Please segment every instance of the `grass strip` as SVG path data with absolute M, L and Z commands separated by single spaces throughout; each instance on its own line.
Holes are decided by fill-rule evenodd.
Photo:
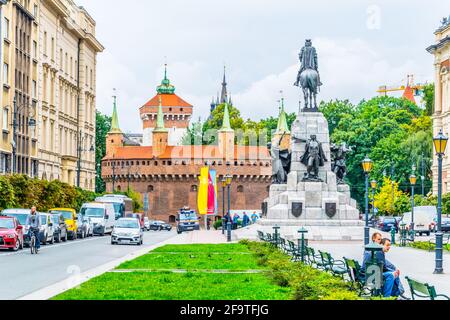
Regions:
M 78 289 L 72 289 L 51 299 L 54 300 L 241 300 L 287 300 L 291 295 L 291 289 L 272 284 L 266 276 L 259 274 L 227 274 L 193 273 L 180 274 L 174 273 L 150 273 L 134 272 L 132 273 L 106 273 L 85 283 Z
M 219 255 L 215 254 L 206 253 L 202 252 L 192 253 L 180 253 L 176 255 L 173 254 L 159 253 L 154 252 L 140 257 L 133 260 L 122 263 L 117 269 L 189 269 L 216 270 L 216 269 L 231 270 L 263 269 L 263 267 L 259 266 L 254 256 L 250 254 L 246 255 L 230 253 L 224 253 Z

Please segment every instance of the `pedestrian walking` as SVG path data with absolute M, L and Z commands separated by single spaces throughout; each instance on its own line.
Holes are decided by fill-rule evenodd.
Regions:
M 250 219 L 246 213 L 245 211 L 243 214 L 243 227 L 245 227 L 250 224 Z

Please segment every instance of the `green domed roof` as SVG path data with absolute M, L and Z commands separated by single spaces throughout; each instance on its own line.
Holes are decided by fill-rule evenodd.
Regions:
M 167 77 L 167 63 L 165 66 L 165 73 L 164 78 L 161 83 L 161 85 L 157 87 L 157 90 L 158 94 L 174 94 L 175 90 L 175 88 L 174 86 L 170 84 L 170 80 Z

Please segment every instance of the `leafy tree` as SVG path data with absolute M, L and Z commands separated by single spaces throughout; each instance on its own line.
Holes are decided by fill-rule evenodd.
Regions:
M 111 123 L 112 119 L 108 116 L 101 113 L 97 111 L 96 114 L 96 169 L 97 173 L 96 178 L 96 192 L 101 193 L 106 190 L 106 185 L 101 176 L 101 160 L 105 157 L 106 153 L 106 134 L 110 131 L 111 127 Z
M 13 207 L 15 206 L 16 200 L 14 190 L 7 176 L 0 176 L 0 210 Z
M 435 94 L 435 86 L 433 82 L 432 84 L 428 84 L 424 87 L 423 92 L 424 90 L 424 95 L 423 99 L 425 103 L 426 115 L 431 116 L 432 116 L 433 112 L 434 112 Z
M 352 195 L 360 204 L 364 204 L 364 174 L 361 167 L 362 160 L 368 155 L 374 163 L 374 168 L 370 178 L 382 182 L 385 169 L 389 174 L 392 164 L 395 168 L 394 178 L 405 191 L 409 184 L 408 178 L 411 173 L 411 166 L 418 163 L 423 152 L 426 157 L 431 147 L 432 141 L 427 139 L 431 124 L 420 108 L 408 100 L 391 97 L 376 97 L 367 101 L 363 100 L 357 106 L 352 107 L 349 102 L 333 101 L 321 104 L 321 108 L 330 124 L 334 121 L 336 125 L 331 136 L 331 140 L 336 143 L 345 142 L 352 147 L 353 151 L 347 158 L 347 166 L 348 170 L 347 181 L 351 187 Z M 429 177 L 429 170 L 425 176 Z M 339 111 L 342 106 L 343 112 Z
M 383 183 L 379 191 L 375 196 L 375 207 L 378 208 L 378 215 L 389 215 L 391 216 L 409 211 L 411 207 L 410 203 L 407 201 L 408 197 L 405 193 L 399 190 L 399 183 L 397 182 L 392 183 L 392 180 L 387 177 L 383 178 Z M 409 210 L 408 209 L 408 202 L 409 204 Z
M 196 145 L 203 144 L 203 127 L 204 125 L 202 124 L 200 118 L 199 121 L 192 124 L 188 129 L 182 139 L 182 145 L 188 146 L 191 145 Z

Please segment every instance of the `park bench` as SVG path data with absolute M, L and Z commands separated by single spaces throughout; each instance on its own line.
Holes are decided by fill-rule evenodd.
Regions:
M 430 300 L 435 300 L 438 298 L 442 298 L 446 300 L 450 300 L 448 296 L 441 294 L 437 294 L 434 286 L 432 286 L 426 283 L 422 283 L 406 276 L 407 277 L 405 277 L 409 285 L 411 292 L 412 300 L 416 300 L 415 299 L 416 296 L 420 298 L 426 298 Z
M 350 282 L 350 289 L 355 290 L 359 296 L 364 297 L 370 297 L 372 294 L 372 290 L 365 285 L 365 279 L 361 275 L 361 266 L 358 261 L 351 259 L 343 257 L 347 268 L 347 272 Z
M 428 242 L 429 243 L 428 250 L 432 252 L 435 247 L 436 243 L 436 236 L 431 237 Z M 443 245 L 444 247 L 450 244 L 450 234 L 444 234 L 443 237 Z
M 272 246 L 277 247 L 277 241 L 273 235 L 269 233 L 267 233 L 266 236 L 266 242 L 270 243 Z
M 258 238 L 260 241 L 266 241 L 266 240 L 265 236 L 263 232 L 258 230 L 257 232 Z
M 286 253 L 292 256 L 292 260 L 297 261 L 297 260 L 299 257 L 297 250 L 298 252 L 298 250 L 294 242 L 290 240 L 287 240 L 287 242 Z
M 287 244 L 285 239 L 281 237 L 279 237 L 278 241 L 278 245 L 281 250 L 285 253 L 288 253 L 288 244 Z
M 344 275 L 347 274 L 347 268 L 345 262 L 341 260 L 337 260 L 332 257 L 331 254 L 319 250 L 319 251 L 324 269 L 324 270 L 329 272 L 335 276 L 338 276 L 344 279 Z
M 306 247 L 306 249 L 309 265 L 318 269 L 320 269 L 324 270 L 325 268 L 324 264 L 323 264 L 321 255 L 320 254 L 316 254 L 314 249 L 311 247 Z

